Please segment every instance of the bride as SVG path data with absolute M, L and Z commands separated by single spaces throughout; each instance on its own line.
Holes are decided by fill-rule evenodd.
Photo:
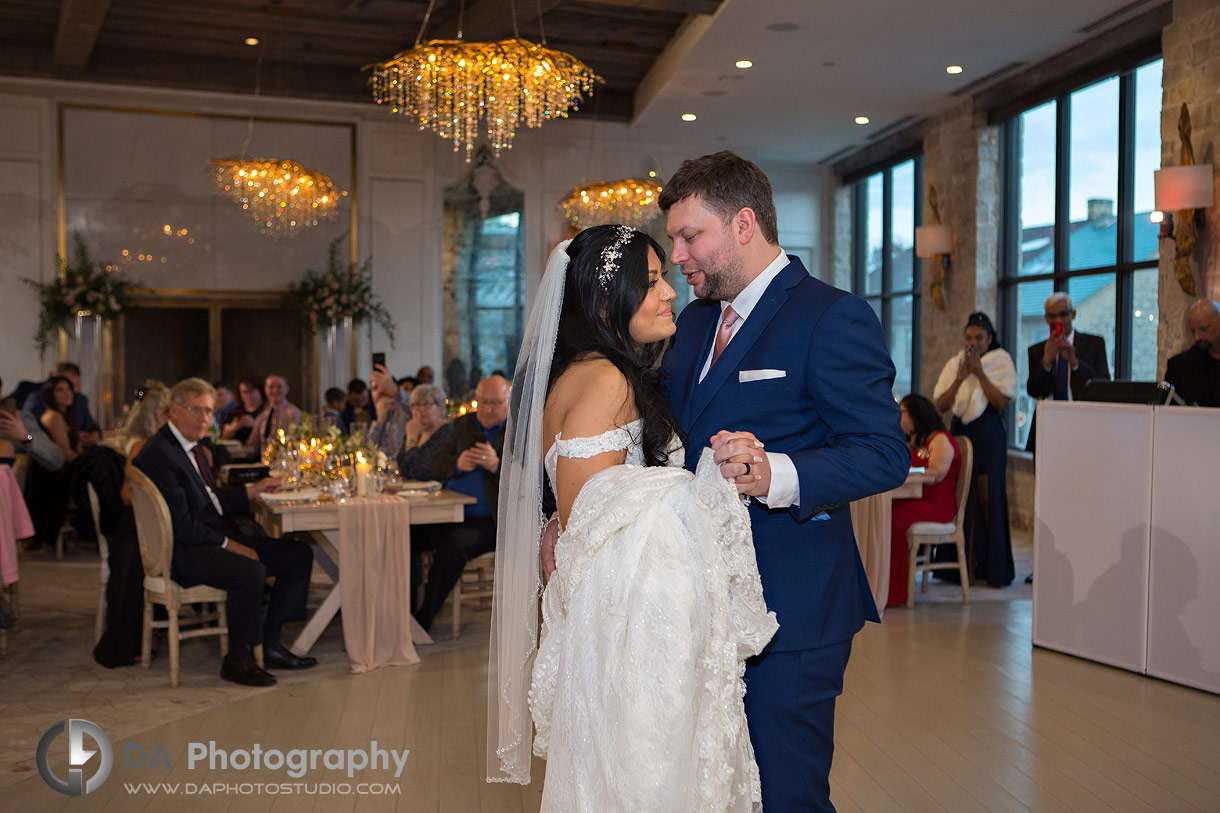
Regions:
M 761 651 L 778 627 L 764 604 L 746 510 L 706 450 L 693 476 L 683 468 L 683 448 L 654 366 L 664 342 L 673 332 L 673 289 L 663 277 L 663 250 L 651 237 L 621 225 L 588 228 L 552 252 L 529 320 L 514 380 L 501 472 L 493 628 L 490 650 L 488 780 L 529 783 L 531 752 L 547 759 L 543 811 L 747 811 L 761 808 L 759 781 L 744 714 L 744 659 Z M 543 592 L 539 548 L 545 475 L 556 498 L 560 528 L 553 575 Z

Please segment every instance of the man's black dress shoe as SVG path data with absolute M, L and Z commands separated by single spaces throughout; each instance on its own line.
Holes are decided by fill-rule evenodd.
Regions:
M 317 659 L 309 656 L 301 657 L 294 654 L 278 645 L 274 647 L 264 647 L 263 659 L 266 669 L 283 670 L 294 670 L 311 668 L 317 664 Z
M 260 668 L 252 656 L 236 660 L 226 660 L 222 663 L 221 678 L 243 685 L 263 687 L 275 685 L 277 681 L 276 677 Z

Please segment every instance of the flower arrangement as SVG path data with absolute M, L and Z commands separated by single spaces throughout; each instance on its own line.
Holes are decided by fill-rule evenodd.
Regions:
M 52 281 L 44 283 L 26 277 L 21 280 L 38 290 L 40 307 L 35 339 L 41 352 L 45 351 L 56 331 L 71 317 L 83 312 L 109 321 L 132 307 L 131 295 L 142 286 L 132 280 L 124 277 L 116 266 L 92 261 L 81 237 L 78 233 L 75 237 L 74 261 L 70 264 L 61 256 L 57 257 L 58 273 Z
M 358 267 L 354 262 L 345 267 L 339 261 L 338 249 L 345 236 L 340 236 L 329 244 L 327 270 L 321 274 L 308 269 L 303 280 L 289 287 L 289 298 L 301 311 L 311 330 L 315 332 L 350 317 L 354 325 L 371 319 L 385 331 L 392 345 L 394 341 L 394 324 L 392 318 L 372 289 L 371 257 Z

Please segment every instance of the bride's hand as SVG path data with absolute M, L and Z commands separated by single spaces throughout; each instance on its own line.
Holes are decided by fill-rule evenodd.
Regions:
M 556 568 L 555 555 L 555 547 L 559 534 L 559 524 L 557 519 L 552 519 L 546 526 L 543 532 L 540 543 L 540 557 L 544 575 L 544 580 L 548 581 Z
M 769 491 L 771 475 L 768 459 L 763 450 L 763 444 L 752 433 L 745 431 L 731 432 L 722 430 L 710 439 L 715 461 L 720 467 L 722 476 L 733 481 L 739 494 L 765 497 Z

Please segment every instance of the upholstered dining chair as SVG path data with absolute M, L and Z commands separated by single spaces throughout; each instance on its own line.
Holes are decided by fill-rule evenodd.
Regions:
M 916 574 L 922 572 L 921 591 L 926 593 L 930 572 L 937 570 L 959 570 L 964 604 L 969 602 L 967 562 L 963 521 L 970 488 L 973 457 L 973 448 L 970 439 L 962 435 L 954 435 L 960 452 L 961 462 L 956 490 L 956 512 L 954 521 L 949 523 L 923 522 L 913 523 L 908 530 L 907 539 L 909 560 L 908 607 L 914 608 Z M 956 548 L 957 562 L 932 562 L 932 552 L 935 545 L 952 542 Z
M 94 645 L 99 642 L 104 632 L 107 603 L 107 588 L 110 572 L 108 557 L 108 541 L 101 528 L 99 499 L 92 483 L 86 483 L 86 488 L 90 513 L 92 519 L 98 546 L 100 560 L 100 589 L 95 624 L 95 632 Z
M 452 604 L 452 638 L 456 639 L 460 637 L 462 603 L 467 602 L 486 603 L 492 600 L 494 589 L 495 552 L 488 552 L 475 557 L 468 562 L 461 577 L 455 585 L 450 597 Z
M 141 470 L 129 465 L 125 472 L 130 491 L 144 573 L 144 606 L 141 651 L 141 667 L 148 670 L 150 664 L 152 629 L 168 629 L 170 684 L 172 688 L 179 685 L 179 642 L 184 639 L 208 635 L 219 635 L 222 655 L 228 648 L 228 631 L 225 605 L 227 591 L 204 585 L 183 588 L 172 580 L 173 530 L 168 508 L 156 485 Z M 216 611 L 183 620 L 179 618 L 181 607 L 198 603 L 217 604 Z M 165 605 L 169 620 L 153 622 L 153 604 Z M 187 631 L 181 628 L 184 623 L 193 627 Z

